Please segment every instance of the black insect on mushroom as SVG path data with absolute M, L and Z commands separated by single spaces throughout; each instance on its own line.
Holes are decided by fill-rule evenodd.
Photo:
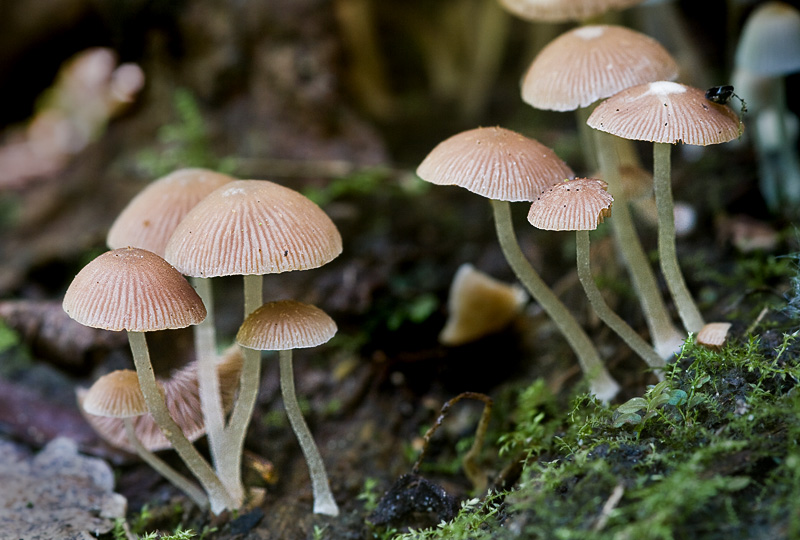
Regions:
M 722 85 L 720 86 L 715 86 L 708 89 L 705 94 L 705 99 L 714 103 L 725 105 L 729 103 L 731 99 L 735 97 L 741 101 L 741 113 L 743 114 L 747 112 L 746 102 L 741 97 L 734 93 L 734 87 L 731 85 Z

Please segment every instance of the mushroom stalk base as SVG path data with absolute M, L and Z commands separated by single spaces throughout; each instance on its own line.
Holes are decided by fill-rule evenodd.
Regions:
M 333 497 L 324 464 L 317 446 L 309 429 L 304 419 L 296 397 L 292 361 L 292 350 L 284 350 L 279 352 L 280 366 L 280 384 L 286 413 L 300 445 L 308 466 L 311 480 L 314 499 L 314 513 L 334 516 L 338 516 L 339 509 Z
M 576 231 L 576 259 L 579 279 L 594 310 L 603 322 L 621 337 L 629 347 L 633 350 L 652 368 L 657 369 L 656 373 L 660 379 L 663 378 L 660 368 L 664 368 L 665 362 L 649 344 L 609 307 L 596 284 L 592 275 L 590 263 L 590 231 Z
M 654 186 L 658 217 L 658 248 L 661 267 L 668 287 L 676 305 L 681 320 L 687 332 L 697 333 L 702 329 L 705 323 L 689 291 L 678 263 L 676 247 L 674 216 L 674 205 L 671 187 L 671 167 L 670 160 L 671 146 L 667 143 L 654 143 Z
M 208 495 L 212 513 L 218 514 L 227 509 L 234 509 L 239 506 L 227 491 L 208 463 L 185 436 L 180 428 L 171 417 L 155 378 L 144 333 L 128 331 L 128 336 L 141 389 L 149 410 L 159 428 L 190 470 L 199 481 Z
M 505 201 L 491 200 L 497 234 L 500 245 L 506 259 L 518 278 L 557 326 L 575 353 L 583 372 L 589 383 L 591 392 L 601 401 L 608 402 L 616 395 L 620 388 L 618 384 L 611 376 L 603 364 L 597 350 L 583 329 L 564 305 L 544 282 L 526 259 L 519 246 L 513 227 L 509 203 Z
M 139 457 L 170 482 L 181 490 L 199 507 L 204 509 L 208 508 L 209 503 L 208 498 L 202 490 L 145 447 L 141 443 L 136 435 L 133 424 L 132 418 L 124 418 L 124 425 L 129 441 L 136 451 Z

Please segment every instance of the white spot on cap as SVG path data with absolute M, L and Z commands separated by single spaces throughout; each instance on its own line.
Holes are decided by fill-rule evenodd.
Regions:
M 244 194 L 245 192 L 244 188 L 238 187 L 231 187 L 227 189 L 221 194 L 225 197 Z
M 578 29 L 574 31 L 575 35 L 580 38 L 589 41 L 587 40 L 595 39 L 603 35 L 605 31 L 605 27 L 601 26 L 586 26 Z
M 659 81 L 655 82 L 649 83 L 649 88 L 647 94 L 664 95 L 684 93 L 686 92 L 685 87 L 677 83 L 666 81 Z

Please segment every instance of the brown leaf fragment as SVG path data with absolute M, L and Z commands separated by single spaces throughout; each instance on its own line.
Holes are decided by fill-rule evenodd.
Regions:
M 101 330 L 84 326 L 71 319 L 63 310 L 59 301 L 41 301 L 13 300 L 0 302 L 0 316 L 10 328 L 15 330 L 36 357 L 73 370 L 87 370 L 94 362 L 94 358 L 113 348 L 126 346 L 127 340 L 125 333 Z

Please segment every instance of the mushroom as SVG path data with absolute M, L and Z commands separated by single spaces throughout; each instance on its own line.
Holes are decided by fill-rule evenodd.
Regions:
M 317 205 L 298 192 L 269 181 L 259 180 L 238 180 L 220 187 L 207 196 L 188 213 L 175 230 L 166 247 L 165 258 L 185 275 L 205 278 L 232 275 L 243 275 L 244 289 L 244 319 L 262 304 L 262 275 L 315 268 L 324 265 L 342 252 L 342 239 L 334 223 Z M 244 363 L 241 376 L 240 391 L 224 433 L 222 451 L 216 468 L 229 489 L 239 501 L 243 500 L 244 490 L 241 479 L 241 463 L 245 434 L 254 409 L 260 381 L 260 354 L 249 349 L 244 352 Z
M 194 361 L 175 372 L 167 379 L 159 381 L 167 408 L 171 416 L 189 441 L 193 442 L 206 434 L 205 420 L 201 410 L 198 377 L 198 362 Z M 241 348 L 234 344 L 228 348 L 217 362 L 217 373 L 221 389 L 221 397 L 224 411 L 230 411 L 239 382 L 239 377 L 242 366 L 242 355 Z M 122 422 L 118 418 L 96 416 L 87 413 L 82 409 L 85 419 L 102 438 L 111 445 L 132 452 L 136 450 L 128 441 Z M 171 448 L 171 444 L 156 425 L 151 415 L 147 414 L 134 418 L 132 422 L 138 440 L 148 451 L 157 451 Z M 83 402 L 87 389 L 78 387 L 76 393 L 79 404 Z
M 473 341 L 504 328 L 517 316 L 528 299 L 526 292 L 517 284 L 509 285 L 493 278 L 477 270 L 472 264 L 466 263 L 459 267 L 453 279 L 449 292 L 448 307 L 449 315 L 445 325 L 438 338 L 440 343 L 450 346 L 456 346 Z
M 586 122 L 590 127 L 627 139 L 653 141 L 654 169 L 654 186 L 658 215 L 658 246 L 661 268 L 685 329 L 690 332 L 698 332 L 704 325 L 703 318 L 694 302 L 683 277 L 677 259 L 675 239 L 674 208 L 670 176 L 670 158 L 671 144 L 682 143 L 702 146 L 726 142 L 738 137 L 741 129 L 739 118 L 729 107 L 707 101 L 704 91 L 674 82 L 658 81 L 629 88 L 600 103 Z
M 186 494 L 201 508 L 208 508 L 208 498 L 203 491 L 145 447 L 136 435 L 132 419 L 147 414 L 148 410 L 141 390 L 136 372 L 132 370 L 117 370 L 100 377 L 84 395 L 81 404 L 82 408 L 86 413 L 99 417 L 121 419 L 129 442 L 141 459 Z
M 748 110 L 757 119 L 753 124 L 752 136 L 759 166 L 759 182 L 761 193 L 771 211 L 782 211 L 797 218 L 797 209 L 800 202 L 800 161 L 797 150 L 797 130 L 792 128 L 793 123 L 796 129 L 797 117 L 788 109 L 786 101 L 786 76 L 800 71 L 800 10 L 786 2 L 764 2 L 754 10 L 745 23 L 737 47 L 735 59 L 735 68 L 732 79 L 737 92 L 747 100 Z
M 606 183 L 600 180 L 587 178 L 578 178 L 556 185 L 546 190 L 532 203 L 528 215 L 528 221 L 534 226 L 541 229 L 557 231 L 576 230 L 576 259 L 579 279 L 594 310 L 603 322 L 619 335 L 651 368 L 660 370 L 664 365 L 664 360 L 645 340 L 608 306 L 593 278 L 590 263 L 590 245 L 589 230 L 595 230 L 605 217 L 610 216 L 613 197 L 606 190 Z
M 185 168 L 173 172 L 154 181 L 130 201 L 113 223 L 107 236 L 107 244 L 111 250 L 130 246 L 149 250 L 163 257 L 168 240 L 179 223 L 191 209 L 213 190 L 234 180 L 231 176 L 200 168 Z M 199 364 L 200 401 L 207 431 L 213 462 L 218 463 L 224 428 L 224 415 L 220 405 L 220 384 L 215 374 L 216 350 L 216 341 L 211 283 L 208 279 L 193 276 L 192 282 L 207 310 L 207 317 L 194 327 L 195 349 Z
M 660 292 L 655 274 L 638 237 L 628 205 L 629 200 L 622 185 L 623 168 L 638 167 L 638 158 L 630 142 L 595 131 L 593 137 L 586 121 L 595 102 L 635 85 L 658 80 L 672 80 L 678 76 L 678 64 L 661 45 L 647 35 L 623 27 L 611 25 L 587 25 L 566 32 L 548 44 L 534 59 L 523 78 L 521 92 L 524 101 L 535 108 L 560 111 L 575 110 L 584 154 L 587 163 L 593 171 L 599 165 L 602 176 L 616 202 L 615 218 L 611 224 L 617 248 L 624 259 L 634 287 L 640 300 L 654 346 L 663 358 L 671 357 L 684 338 L 674 325 Z
M 557 326 L 575 352 L 582 369 L 589 381 L 592 393 L 605 402 L 612 399 L 620 388 L 602 364 L 599 354 L 586 333 L 568 310 L 532 267 L 519 247 L 513 227 L 509 201 L 533 201 L 542 190 L 563 179 L 574 176 L 570 168 L 548 148 L 534 140 L 500 127 L 474 129 L 457 134 L 442 142 L 433 149 L 418 167 L 417 174 L 422 179 L 438 185 L 458 185 L 490 199 L 498 238 L 504 255 L 518 278 Z
M 280 371 L 280 384 L 286 412 L 306 460 L 309 470 L 314 498 L 314 513 L 337 516 L 339 509 L 332 495 L 325 467 L 316 444 L 304 419 L 296 396 L 292 363 L 292 349 L 314 347 L 325 343 L 335 335 L 337 327 L 334 321 L 322 310 L 315 306 L 291 300 L 268 302 L 250 314 L 241 325 L 236 338 L 237 343 L 243 347 L 258 351 L 266 350 L 279 351 Z
M 216 514 L 228 508 L 235 508 L 236 504 L 208 463 L 188 440 L 170 415 L 155 379 L 144 332 L 167 329 L 182 328 L 200 322 L 206 315 L 206 310 L 197 294 L 181 274 L 156 254 L 139 248 L 123 248 L 104 253 L 92 261 L 77 274 L 65 294 L 63 307 L 69 316 L 85 326 L 117 331 L 126 330 L 144 399 L 156 423 L 208 494 L 212 512 Z

